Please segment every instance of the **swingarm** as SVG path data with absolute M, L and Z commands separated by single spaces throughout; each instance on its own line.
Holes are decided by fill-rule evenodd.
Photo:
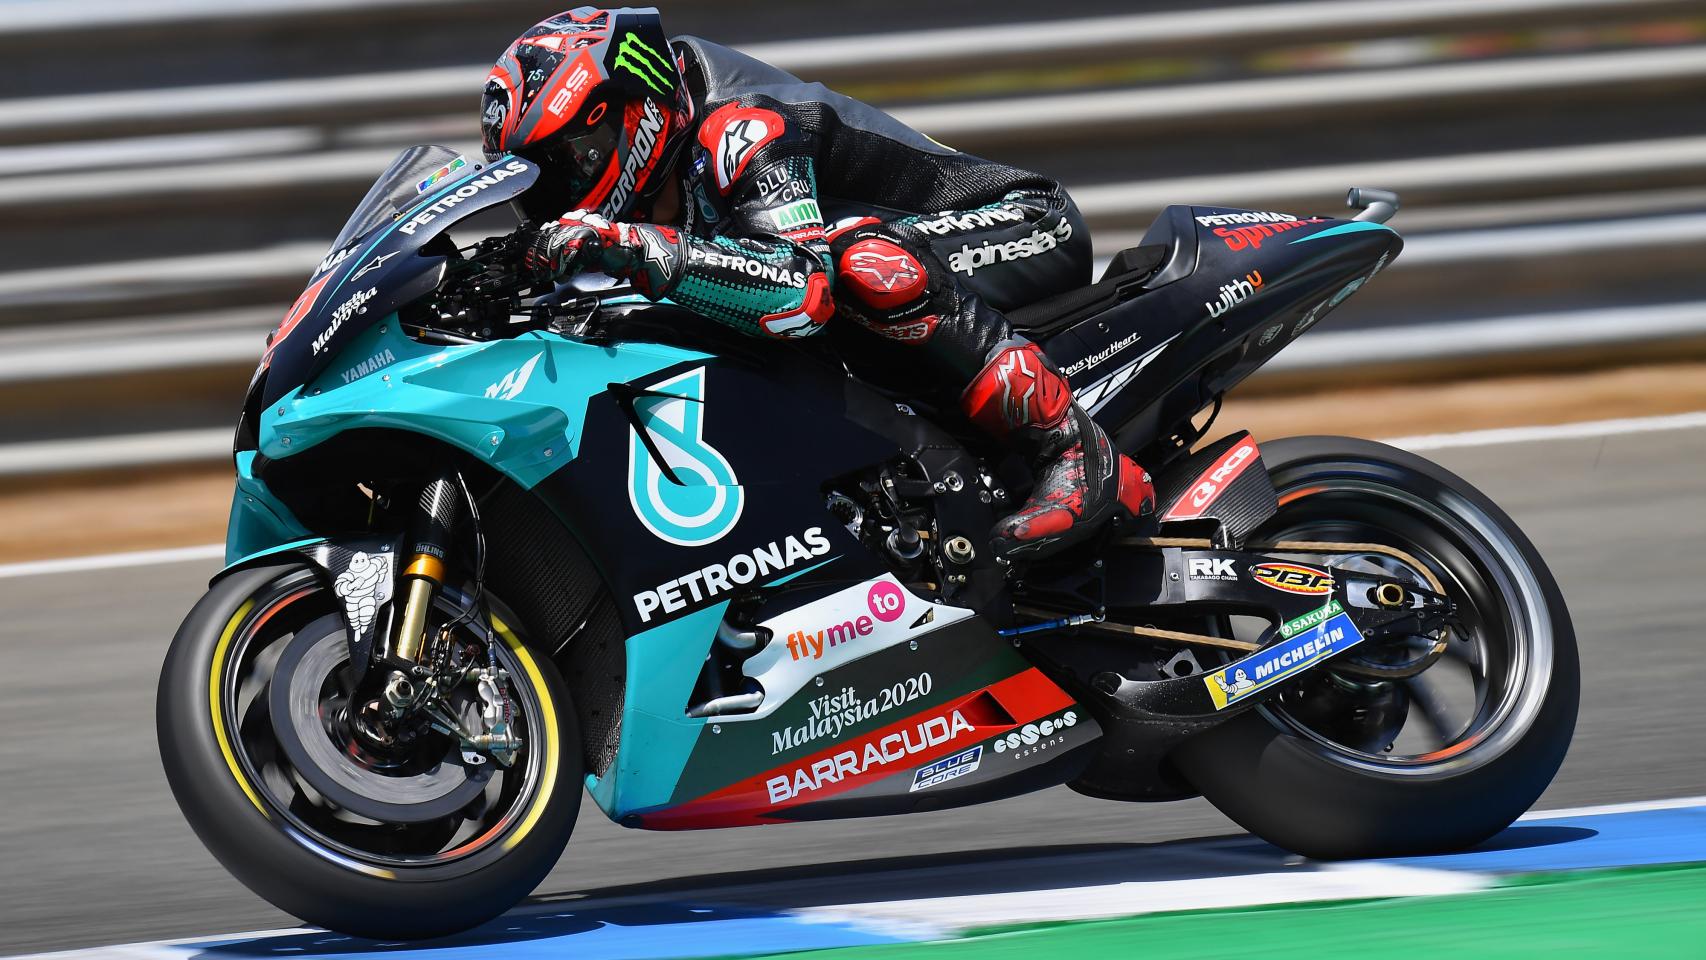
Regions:
M 1221 666 L 1194 675 L 1157 680 L 1134 679 L 1113 670 L 1099 672 L 1091 681 L 1127 719 L 1214 721 L 1249 708 L 1314 667 L 1331 660 L 1333 671 L 1374 680 L 1402 679 L 1421 673 L 1444 653 L 1456 613 L 1436 578 L 1410 556 L 1378 544 L 1283 541 L 1246 550 L 1212 550 L 1208 541 L 1182 538 L 1142 538 L 1119 541 L 1089 578 L 1070 591 L 1033 584 L 1016 612 L 1034 622 L 1018 630 L 1027 633 L 1049 628 L 1139 639 L 1216 653 Z M 1158 627 L 1156 623 L 1228 624 L 1233 616 L 1264 618 L 1269 626 L 1252 639 L 1235 636 L 1229 628 L 1210 633 Z M 1364 556 L 1382 557 L 1417 576 L 1413 579 L 1348 566 Z M 1118 598 L 1113 614 L 1100 602 L 1094 615 L 1081 613 L 1090 594 Z

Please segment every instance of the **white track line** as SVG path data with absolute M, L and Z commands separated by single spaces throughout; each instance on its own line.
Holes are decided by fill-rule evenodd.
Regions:
M 1670 430 L 1706 428 L 1706 411 L 1678 415 L 1608 420 L 1557 425 L 1511 428 L 1395 438 L 1384 442 L 1414 451 L 1480 447 L 1498 444 L 1599 437 Z M 224 547 L 218 543 L 184 548 L 100 555 L 0 565 L 0 579 L 205 560 L 223 556 Z M 1656 802 L 1676 806 L 1706 803 L 1706 797 L 1685 800 Z M 1575 810 L 1547 815 L 1567 816 L 1580 815 Z M 1604 812 L 1615 812 L 1623 807 L 1606 807 Z M 224 443 L 229 440 L 221 430 Z M 1583 808 L 1591 812 L 1599 808 Z
M 1459 894 L 1479 891 L 1491 885 L 1491 878 L 1479 874 L 1370 863 L 1333 864 L 1322 868 L 1171 880 L 1142 881 L 989 894 L 881 901 L 801 909 L 791 913 L 809 921 L 846 923 L 889 932 L 942 929 L 953 932 L 975 927 L 1040 922 L 1094 920 L 1170 911 L 1222 909 L 1299 902 Z
M 204 952 L 208 946 L 232 940 L 253 940 L 318 933 L 324 933 L 316 928 L 296 927 L 292 928 L 280 928 L 231 934 L 93 947 L 7 957 L 0 960 L 190 960 L 208 955 Z M 329 940 L 343 941 L 350 938 L 335 934 L 325 934 Z M 288 952 L 281 956 L 292 956 Z
M 224 557 L 225 545 L 216 543 L 180 548 L 109 554 L 17 563 L 0 565 L 0 579 L 83 572 L 119 568 L 205 561 Z
M 1479 447 L 1539 441 L 1590 438 L 1673 430 L 1706 428 L 1706 411 L 1665 416 L 1617 419 L 1542 426 L 1491 429 L 1450 434 L 1437 434 L 1395 438 L 1384 442 L 1413 451 Z
M 1129 916 L 1164 911 L 1220 909 L 1265 904 L 1455 894 L 1482 890 L 1493 882 L 1489 875 L 1382 863 L 1319 864 L 1301 861 L 1276 871 L 1274 855 L 1221 852 L 1228 843 L 1246 847 L 1247 837 L 1159 845 L 1147 867 L 1160 871 L 1162 858 L 1173 857 L 1172 872 L 1184 879 L 1105 882 L 1053 888 L 1047 878 L 1079 862 L 1088 863 L 1091 877 L 1107 865 L 1103 856 L 1082 854 L 1045 858 L 1046 866 L 1027 860 L 1039 889 L 976 895 L 916 898 L 791 909 L 775 902 L 752 899 L 754 892 L 786 887 L 778 882 L 633 897 L 596 898 L 576 902 L 576 910 L 595 911 L 655 904 L 694 905 L 726 904 L 749 909 L 782 910 L 802 921 L 845 924 L 899 937 L 939 940 L 971 927 L 1031 922 Z M 112 957 L 175 960 L 198 955 L 211 943 L 313 933 L 311 929 L 293 928 L 36 954 L 10 960 L 93 960 Z M 1531 812 L 1520 818 L 1525 821 L 1622 814 L 1706 806 L 1706 796 Z M 952 882 L 953 868 L 923 868 L 904 872 L 916 881 L 923 875 L 941 872 L 943 882 Z M 858 878 L 858 884 L 885 891 L 881 873 Z M 560 910 L 561 905 L 535 904 L 522 908 L 519 915 Z
M 1543 820 L 1679 809 L 1698 807 L 1706 808 L 1706 795 L 1662 800 L 1644 801 L 1531 811 L 1518 819 L 1525 821 Z

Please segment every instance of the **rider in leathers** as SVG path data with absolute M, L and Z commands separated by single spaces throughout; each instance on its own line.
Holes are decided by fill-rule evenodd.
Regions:
M 1057 182 L 952 150 L 868 106 L 717 44 L 689 36 L 667 40 L 655 8 L 582 8 L 543 20 L 508 48 L 487 78 L 481 122 L 487 157 L 513 153 L 538 163 L 544 172 L 521 202 L 530 219 L 544 222 L 527 254 L 528 265 L 547 280 L 591 268 L 625 280 L 649 299 L 665 298 L 751 335 L 789 338 L 815 335 L 831 323 L 844 351 L 912 372 L 921 396 L 946 388 L 968 420 L 1029 458 L 1038 478 L 1029 500 L 992 530 L 995 555 L 1008 560 L 1046 556 L 1089 536 L 1117 512 L 1148 514 L 1155 498 L 1146 473 L 1112 446 L 1038 346 L 1016 336 L 1002 312 L 1089 283 L 1091 239 L 1074 204 Z

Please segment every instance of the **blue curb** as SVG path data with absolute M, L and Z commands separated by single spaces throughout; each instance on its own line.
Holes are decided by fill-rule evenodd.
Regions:
M 1706 806 L 1671 809 L 1521 821 L 1475 850 L 1443 856 L 1391 859 L 1382 862 L 1427 868 L 1495 873 L 1512 873 L 1656 865 L 1706 861 Z

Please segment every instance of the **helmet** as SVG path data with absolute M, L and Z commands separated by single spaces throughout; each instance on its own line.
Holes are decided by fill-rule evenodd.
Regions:
M 618 220 L 662 186 L 685 138 L 693 107 L 655 8 L 579 8 L 545 19 L 518 38 L 498 60 L 485 82 L 481 123 L 483 146 L 488 161 L 511 153 L 540 165 L 543 175 L 518 201 L 524 217 L 539 222 L 572 210 L 588 210 Z

